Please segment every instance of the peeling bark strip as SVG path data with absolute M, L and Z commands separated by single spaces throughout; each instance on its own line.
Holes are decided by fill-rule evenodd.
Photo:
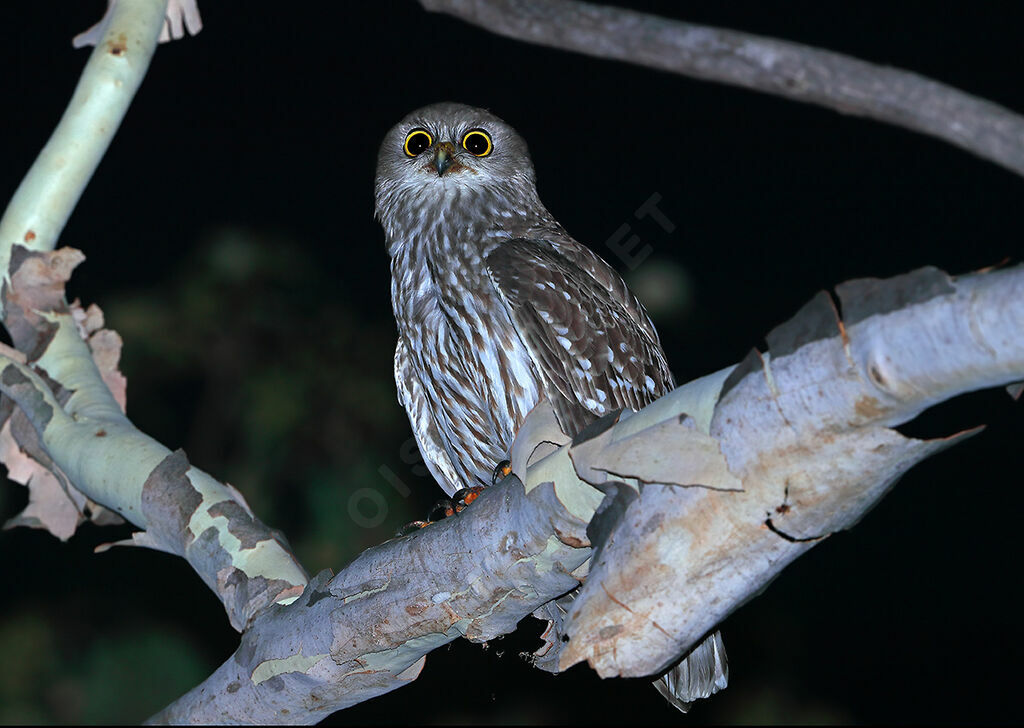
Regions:
M 204 531 L 200 539 L 204 544 L 210 541 L 210 548 L 203 546 L 211 562 L 224 564 L 217 571 L 216 591 L 228 607 L 229 614 L 238 614 L 245 618 L 240 625 L 243 629 L 254 616 L 268 605 L 299 596 L 305 584 L 305 573 L 300 571 L 304 581 L 296 583 L 294 574 L 275 574 L 275 570 L 260 565 L 259 549 L 266 549 L 288 554 L 288 547 L 281 535 L 255 518 L 243 503 L 235 500 L 224 500 L 207 507 L 207 514 L 217 522 L 225 519 L 227 532 L 239 542 L 230 552 L 220 546 L 221 529 L 211 525 Z M 249 555 L 253 556 L 255 569 L 247 563 Z
M 143 484 L 141 498 L 142 514 L 148 524 L 147 533 L 161 549 L 182 557 L 196 536 L 188 529 L 192 516 L 202 501 L 202 497 L 184 474 L 191 467 L 184 452 L 179 449 L 170 454 L 152 471 Z
M 795 351 L 803 345 L 835 336 L 840 318 L 831 297 L 826 291 L 820 291 L 791 318 L 768 333 L 765 338 L 769 349 L 774 357 L 781 357 Z
M 46 428 L 53 416 L 53 409 L 45 400 L 28 378 L 13 365 L 6 365 L 0 372 L 0 386 L 14 398 L 22 409 L 30 415 L 32 420 L 41 430 Z
M 28 354 L 14 351 L 5 354 L 17 366 L 32 365 L 22 370 L 27 387 L 6 389 L 24 407 L 32 406 L 25 398 L 30 390 L 47 402 L 52 397 L 51 410 L 62 419 L 83 417 L 85 408 L 97 423 L 91 427 L 93 437 L 106 437 L 105 418 L 121 419 L 125 397 L 124 377 L 116 370 L 120 352 L 120 336 L 103 328 L 103 314 L 95 305 L 84 311 L 77 304 L 67 305 L 63 288 L 84 255 L 71 247 L 42 253 L 15 244 L 9 258 L 11 267 L 3 283 L 4 321 L 16 345 Z M 11 418 L 11 427 L 0 431 L 0 453 L 12 479 L 30 487 L 30 503 L 24 512 L 7 523 L 46 529 L 64 541 L 86 517 L 100 525 L 119 522 L 119 517 L 79 491 L 46 451 L 41 439 L 54 437 L 49 418 L 28 410 L 20 411 Z M 32 428 L 21 427 L 26 411 L 31 418 Z M 90 371 L 94 373 L 100 367 L 100 380 L 93 383 Z M 88 348 L 81 341 L 88 336 Z
M 3 321 L 15 347 L 26 355 L 28 361 L 34 362 L 42 355 L 56 334 L 58 324 L 47 319 L 47 314 L 68 312 L 68 306 L 64 297 L 64 288 L 74 268 L 86 258 L 80 251 L 70 248 L 41 253 L 15 243 L 10 256 L 10 266 L 3 278 L 2 297 Z
M 500 35 L 555 48 L 642 65 L 692 77 L 726 83 L 831 108 L 842 113 L 863 116 L 932 135 L 1024 176 L 1024 119 L 1005 108 L 910 72 L 878 65 L 801 44 L 718 28 L 691 24 L 624 9 L 569 0 L 419 0 L 426 10 L 447 13 Z
M 258 521 L 239 503 L 235 501 L 224 501 L 210 507 L 207 512 L 214 517 L 224 517 L 227 521 L 227 531 L 239 541 L 239 550 L 243 551 L 252 549 L 270 536 L 271 532 L 267 527 Z
M 899 311 L 915 304 L 924 303 L 934 298 L 954 293 L 955 289 L 948 274 L 932 266 L 927 266 L 906 274 L 887 279 L 867 278 L 850 280 L 836 286 L 836 293 L 841 303 L 843 320 L 846 326 L 850 327 L 871 316 Z

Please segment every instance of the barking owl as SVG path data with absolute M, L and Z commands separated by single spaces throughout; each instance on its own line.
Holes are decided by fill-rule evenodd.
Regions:
M 388 132 L 379 151 L 376 181 L 376 214 L 384 229 L 391 262 L 393 306 L 399 333 L 394 366 L 400 401 L 408 413 L 421 454 L 434 477 L 449 495 L 464 487 L 489 485 L 495 465 L 505 459 L 522 421 L 542 396 L 547 398 L 563 431 L 572 436 L 596 418 L 622 407 L 638 410 L 675 387 L 653 322 L 618 274 L 599 256 L 572 238 L 543 206 L 536 191 L 534 170 L 525 142 L 508 124 L 484 110 L 453 103 L 439 103 L 414 111 Z M 717 632 L 681 663 L 689 677 L 676 693 L 682 701 L 704 696 L 725 685 L 725 659 Z

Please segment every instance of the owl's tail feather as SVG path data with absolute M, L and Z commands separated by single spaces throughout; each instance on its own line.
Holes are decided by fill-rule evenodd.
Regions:
M 687 712 L 694 701 L 709 697 L 728 685 L 728 662 L 721 633 L 715 631 L 658 680 L 652 684 L 668 702 L 683 713 Z

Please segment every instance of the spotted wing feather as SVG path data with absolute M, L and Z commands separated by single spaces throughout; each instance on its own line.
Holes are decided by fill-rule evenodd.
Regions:
M 561 427 L 568 433 L 574 434 L 595 418 L 622 406 L 637 410 L 673 388 L 673 380 L 656 333 L 644 309 L 615 272 L 595 254 L 570 239 L 563 241 L 518 238 L 502 242 L 487 255 L 486 264 L 492 281 L 508 307 L 516 329 L 530 352 Z

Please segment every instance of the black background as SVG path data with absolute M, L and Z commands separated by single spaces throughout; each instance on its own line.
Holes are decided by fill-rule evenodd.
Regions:
M 372 182 L 378 144 L 388 128 L 413 108 L 441 99 L 488 107 L 514 125 L 531 145 L 542 200 L 572 234 L 618 265 L 603 243 L 624 223 L 654 252 L 632 275 L 642 299 L 653 270 L 689 282 L 685 294 L 653 312 L 679 382 L 731 365 L 819 289 L 859 276 L 889 277 L 930 263 L 955 274 L 1021 258 L 1021 178 L 944 143 L 889 126 L 742 90 L 515 42 L 405 2 L 281 4 L 208 0 L 201 6 L 205 27 L 198 36 L 162 46 L 114 142 L 60 239 L 89 256 L 70 284 L 69 295 L 104 305 L 131 291 L 166 290 L 224 226 L 275 236 L 282 262 L 301 254 L 330 282 L 302 292 L 301 305 L 338 309 L 383 340 L 393 339 L 387 258 L 373 212 Z M 684 718 L 665 707 L 645 681 L 600 681 L 584 666 L 554 677 L 529 668 L 516 654 L 531 647 L 534 625 L 485 649 L 462 641 L 433 653 L 415 684 L 331 717 L 330 722 L 1014 722 L 1024 718 L 1017 695 L 1024 641 L 1019 619 L 1020 409 L 1001 390 L 962 397 L 901 430 L 934 437 L 986 422 L 986 432 L 916 467 L 857 527 L 817 546 L 723 625 L 732 668 L 731 687 Z M 1024 112 L 1023 4 L 1005 4 L 750 2 L 631 2 L 630 8 L 788 39 L 919 73 Z M 212 670 L 238 643 L 219 606 L 185 564 L 164 555 L 128 548 L 93 557 L 92 545 L 119 537 L 87 526 L 67 544 L 26 528 L 0 534 L 5 591 L 0 624 L 21 609 L 49 614 L 64 625 L 45 647 L 62 663 L 75 661 L 78 650 L 141 620 L 159 619 L 169 638 L 193 645 Z M 63 111 L 87 56 L 69 40 L 101 16 L 103 2 L 7 2 L 0 16 L 0 197 L 9 198 Z M 130 413 L 138 425 L 172 447 L 188 442 L 187 417 L 159 413 L 193 408 L 193 380 L 153 383 L 145 357 L 131 359 L 132 338 L 125 338 Z M 390 349 L 374 345 L 360 365 L 383 391 L 393 386 Z M 60 713 L 58 691 L 28 720 L 105 720 L 100 712 Z M 285 506 L 258 516 L 300 539 L 304 521 Z M 671 234 L 633 212 L 654 194 L 675 227 Z M 12 484 L 0 501 L 5 519 L 24 505 L 24 490 Z M 17 683 L 22 658 L 8 654 L 3 681 Z M 159 695 L 149 707 L 116 719 L 139 721 L 173 696 Z M 284 353 L 270 341 L 253 355 L 273 361 Z M 436 493 L 422 488 L 411 511 L 427 506 Z M 219 475 L 215 452 L 198 461 L 193 461 Z M 350 473 L 338 476 L 337 488 L 360 487 Z M 408 433 L 398 428 L 387 448 L 397 449 Z M 310 347 L 331 330 L 309 329 Z M 130 681 L 112 686 L 126 695 L 137 691 Z

